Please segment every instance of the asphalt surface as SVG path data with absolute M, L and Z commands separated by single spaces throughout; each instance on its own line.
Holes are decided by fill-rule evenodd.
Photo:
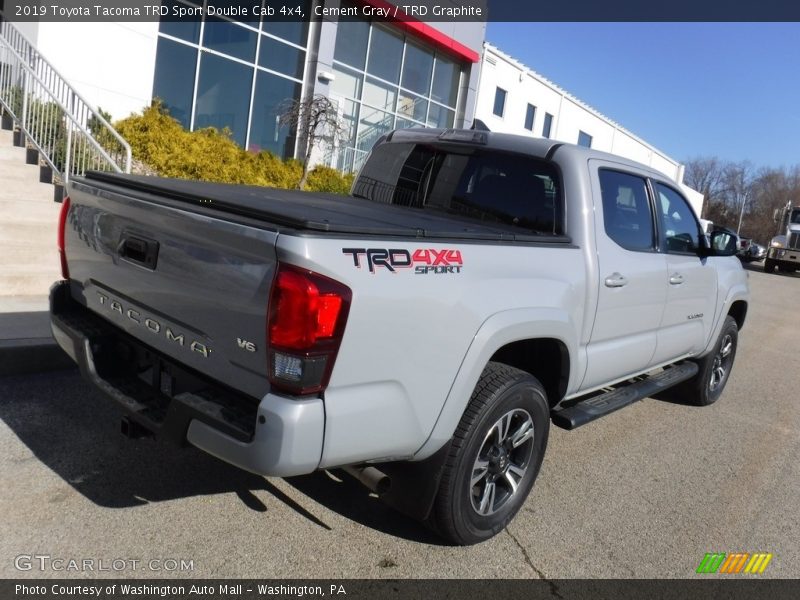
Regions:
M 456 577 L 478 578 L 661 577 L 691 578 L 706 552 L 771 552 L 775 556 L 762 577 L 800 577 L 800 355 L 797 351 L 799 277 L 750 271 L 753 298 L 731 378 L 721 400 L 707 409 L 648 399 L 571 433 L 553 427 L 543 467 L 530 498 L 508 530 L 485 543 L 469 548 L 446 546 L 420 526 L 387 508 L 346 475 L 321 473 L 293 479 L 265 479 L 242 472 L 192 448 L 180 449 L 147 441 L 128 441 L 118 434 L 119 414 L 72 371 L 0 379 L 0 512 L 4 534 L 0 538 L 0 577 L 135 576 L 359 578 Z M 55 559 L 94 560 L 94 571 L 40 571 L 38 559 L 28 571 L 17 570 L 18 556 L 45 555 Z M 192 561 L 192 570 L 174 570 L 170 559 Z M 110 571 L 98 571 L 101 559 Z

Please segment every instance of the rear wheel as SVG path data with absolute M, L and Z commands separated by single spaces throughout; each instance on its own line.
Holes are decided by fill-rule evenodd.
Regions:
M 483 372 L 454 436 L 444 469 L 432 516 L 432 525 L 443 536 L 452 542 L 464 545 L 486 540 L 502 530 L 513 518 L 524 502 L 537 476 L 545 451 L 549 430 L 549 409 L 544 389 L 536 379 L 527 373 L 500 363 L 489 363 Z
M 716 345 L 711 353 L 698 360 L 699 370 L 698 374 L 680 387 L 680 396 L 695 405 L 704 406 L 712 404 L 719 398 L 727 383 L 735 358 L 738 340 L 738 326 L 733 317 L 727 316 Z

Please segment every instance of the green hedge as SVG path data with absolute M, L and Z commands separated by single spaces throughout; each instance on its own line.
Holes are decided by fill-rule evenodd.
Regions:
M 134 159 L 149 167 L 161 176 L 226 183 L 261 185 L 290 189 L 297 187 L 303 169 L 299 161 L 291 159 L 285 161 L 269 152 L 252 153 L 241 148 L 231 139 L 230 131 L 208 128 L 188 132 L 156 102 L 139 115 L 135 114 L 114 124 L 115 128 L 131 146 Z M 343 175 L 334 169 L 319 166 L 311 171 L 306 189 L 310 191 L 329 192 L 343 194 L 348 193 L 353 179 L 353 174 Z

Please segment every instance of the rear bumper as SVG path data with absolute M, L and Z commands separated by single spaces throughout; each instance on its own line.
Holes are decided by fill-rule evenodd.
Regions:
M 305 474 L 316 470 L 321 460 L 324 431 L 324 405 L 320 398 L 296 400 L 269 393 L 259 400 L 247 397 L 222 387 L 145 346 L 73 300 L 67 282 L 59 282 L 50 290 L 51 328 L 56 342 L 77 363 L 84 378 L 117 403 L 130 419 L 160 438 L 183 444 L 187 442 L 223 460 L 248 471 L 263 475 L 286 476 Z

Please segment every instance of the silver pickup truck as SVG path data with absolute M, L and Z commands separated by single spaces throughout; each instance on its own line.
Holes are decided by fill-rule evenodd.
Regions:
M 545 452 L 550 422 L 570 430 L 669 388 L 688 402 L 705 405 L 717 400 L 728 380 L 749 301 L 748 281 L 735 255 L 735 240 L 725 231 L 706 235 L 676 184 L 654 170 L 614 156 L 571 145 L 486 132 L 451 130 L 400 130 L 377 142 L 347 197 L 95 172 L 73 180 L 62 209 L 59 239 L 64 281 L 56 284 L 50 297 L 54 338 L 78 364 L 84 376 L 122 408 L 122 431 L 130 436 L 151 435 L 192 445 L 243 469 L 264 475 L 291 476 L 340 466 L 361 479 L 391 505 L 425 522 L 453 543 L 473 544 L 500 532 L 519 510 L 535 481 Z

